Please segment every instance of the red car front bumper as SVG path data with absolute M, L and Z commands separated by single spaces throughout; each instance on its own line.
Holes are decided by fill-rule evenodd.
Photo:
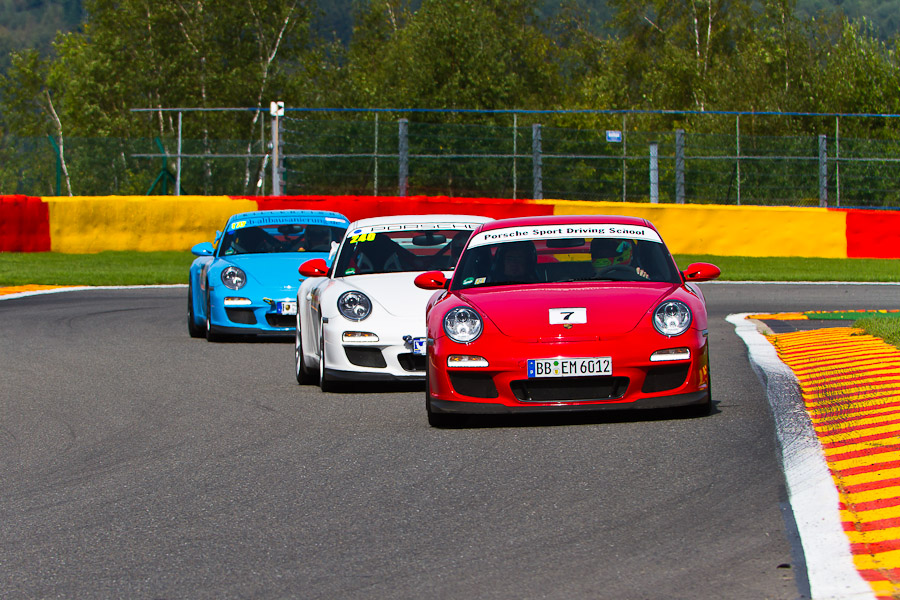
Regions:
M 445 337 L 437 338 L 429 350 L 428 371 L 428 391 L 430 410 L 435 413 L 467 414 L 647 409 L 707 405 L 710 401 L 708 346 L 705 332 L 692 329 L 681 336 L 638 343 L 632 338 L 551 342 L 506 339 L 503 344 L 457 344 Z M 607 356 L 612 358 L 612 374 L 607 376 L 528 378 L 527 367 L 528 359 L 592 357 Z M 484 367 L 447 367 L 447 357 L 451 355 L 481 356 L 489 363 Z M 652 353 L 668 348 L 689 348 L 690 358 L 671 361 L 650 361 Z

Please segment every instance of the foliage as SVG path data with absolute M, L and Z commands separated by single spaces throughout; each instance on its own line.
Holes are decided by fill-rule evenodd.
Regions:
M 202 156 L 221 152 L 236 157 L 215 165 L 206 157 L 181 183 L 190 193 L 252 193 L 264 178 L 268 152 L 266 108 L 271 100 L 282 99 L 291 107 L 481 110 L 481 116 L 428 112 L 416 113 L 416 123 L 512 127 L 510 110 L 595 109 L 668 109 L 666 113 L 629 116 L 627 124 L 610 122 L 610 116 L 584 112 L 541 116 L 542 125 L 571 136 L 560 152 L 587 154 L 579 137 L 614 127 L 636 132 L 688 130 L 697 134 L 733 135 L 735 121 L 675 112 L 752 111 L 757 115 L 740 119 L 742 136 L 812 136 L 835 128 L 834 122 L 807 113 L 900 113 L 900 77 L 896 48 L 865 21 L 820 13 L 812 20 L 796 9 L 795 0 L 576 0 L 553 4 L 539 0 L 355 0 L 349 39 L 316 28 L 335 21 L 335 3 L 307 0 L 194 0 L 85 0 L 83 28 L 58 35 L 49 56 L 33 48 L 11 53 L 7 73 L 0 79 L 0 192 L 43 193 L 143 193 L 164 173 L 159 159 L 134 159 L 135 154 L 173 153 L 180 126 L 176 114 L 164 108 L 192 107 L 210 110 L 193 114 L 182 123 L 183 154 Z M 842 119 L 842 138 L 898 140 L 896 119 Z M 468 182 L 461 185 L 436 162 L 414 174 L 434 187 L 474 193 L 487 170 L 464 165 Z M 610 184 L 598 197 L 615 196 L 616 176 L 584 162 L 569 169 L 576 176 Z M 505 154 L 511 150 L 488 139 L 469 139 L 469 150 Z M 325 174 L 330 167 L 308 161 L 302 167 L 310 180 Z M 734 178 L 730 164 L 710 171 L 708 178 L 717 182 Z M 303 117 L 312 132 L 337 116 L 333 114 Z M 771 111 L 802 113 L 778 118 L 760 115 Z M 859 177 L 885 177 L 887 172 L 868 171 Z M 87 150 L 102 145 L 113 150 L 102 154 Z M 40 155 L 23 156 L 22 147 L 34 148 Z M 244 112 L 214 110 L 223 107 L 247 107 Z M 398 112 L 383 117 L 386 122 L 409 114 Z M 523 120 L 516 125 L 526 131 L 532 124 Z
M 6 73 L 11 63 L 11 52 L 32 49 L 45 56 L 49 51 L 51 42 L 60 31 L 65 32 L 72 31 L 79 28 L 83 15 L 81 0 L 10 0 L 0 3 L 0 74 Z
M 499 109 L 524 105 L 533 106 L 539 101 L 547 105 L 554 105 L 553 93 L 562 87 L 556 72 L 552 41 L 538 29 L 535 15 L 537 8 L 536 0 L 449 0 L 425 2 L 418 11 L 411 11 L 408 5 L 391 0 L 374 0 L 360 19 L 366 29 L 358 28 L 349 46 L 344 106 L 381 107 Z

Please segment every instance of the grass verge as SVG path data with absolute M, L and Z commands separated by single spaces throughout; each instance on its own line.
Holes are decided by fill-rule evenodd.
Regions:
M 675 255 L 676 261 L 680 268 L 685 268 L 692 262 L 709 262 L 718 266 L 723 272 L 719 280 L 734 281 L 803 281 L 892 282 L 900 282 L 900 259 L 831 259 L 827 258 L 747 257 L 696 255 Z
M 64 254 L 52 252 L 38 253 L 16 253 L 0 252 L 0 286 L 24 285 L 28 284 L 93 286 L 118 285 L 145 285 L 187 283 L 188 269 L 194 257 L 190 252 L 151 252 L 107 251 L 94 254 Z
M 868 317 L 855 321 L 854 326 L 861 328 L 866 333 L 882 339 L 886 342 L 895 346 L 900 347 L 900 318 L 896 317 Z
M 107 251 L 94 254 L 28 253 L 0 252 L 0 286 L 35 284 L 52 285 L 126 285 L 187 284 L 188 268 L 195 257 L 188 251 L 153 252 Z M 677 264 L 683 269 L 692 262 L 710 262 L 719 266 L 722 271 L 721 281 L 837 281 L 860 282 L 900 282 L 900 259 L 848 259 L 731 257 L 702 255 L 676 255 Z

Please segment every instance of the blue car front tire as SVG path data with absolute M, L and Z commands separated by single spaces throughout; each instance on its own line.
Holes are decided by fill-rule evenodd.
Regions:
M 201 338 L 205 336 L 206 331 L 204 327 L 197 324 L 194 306 L 194 295 L 193 284 L 189 282 L 188 299 L 188 313 L 187 317 L 188 321 L 188 329 L 190 337 L 195 338 Z

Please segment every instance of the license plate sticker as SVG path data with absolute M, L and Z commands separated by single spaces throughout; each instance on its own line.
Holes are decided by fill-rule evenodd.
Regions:
M 563 358 L 541 359 L 528 359 L 527 364 L 527 378 L 558 377 L 608 376 L 612 374 L 612 362 L 611 357 L 592 357 L 588 358 Z
M 276 303 L 276 313 L 283 315 L 297 315 L 297 302 L 293 301 L 280 301 Z
M 420 355 L 426 355 L 426 338 L 422 337 L 413 338 L 412 342 L 413 354 Z

